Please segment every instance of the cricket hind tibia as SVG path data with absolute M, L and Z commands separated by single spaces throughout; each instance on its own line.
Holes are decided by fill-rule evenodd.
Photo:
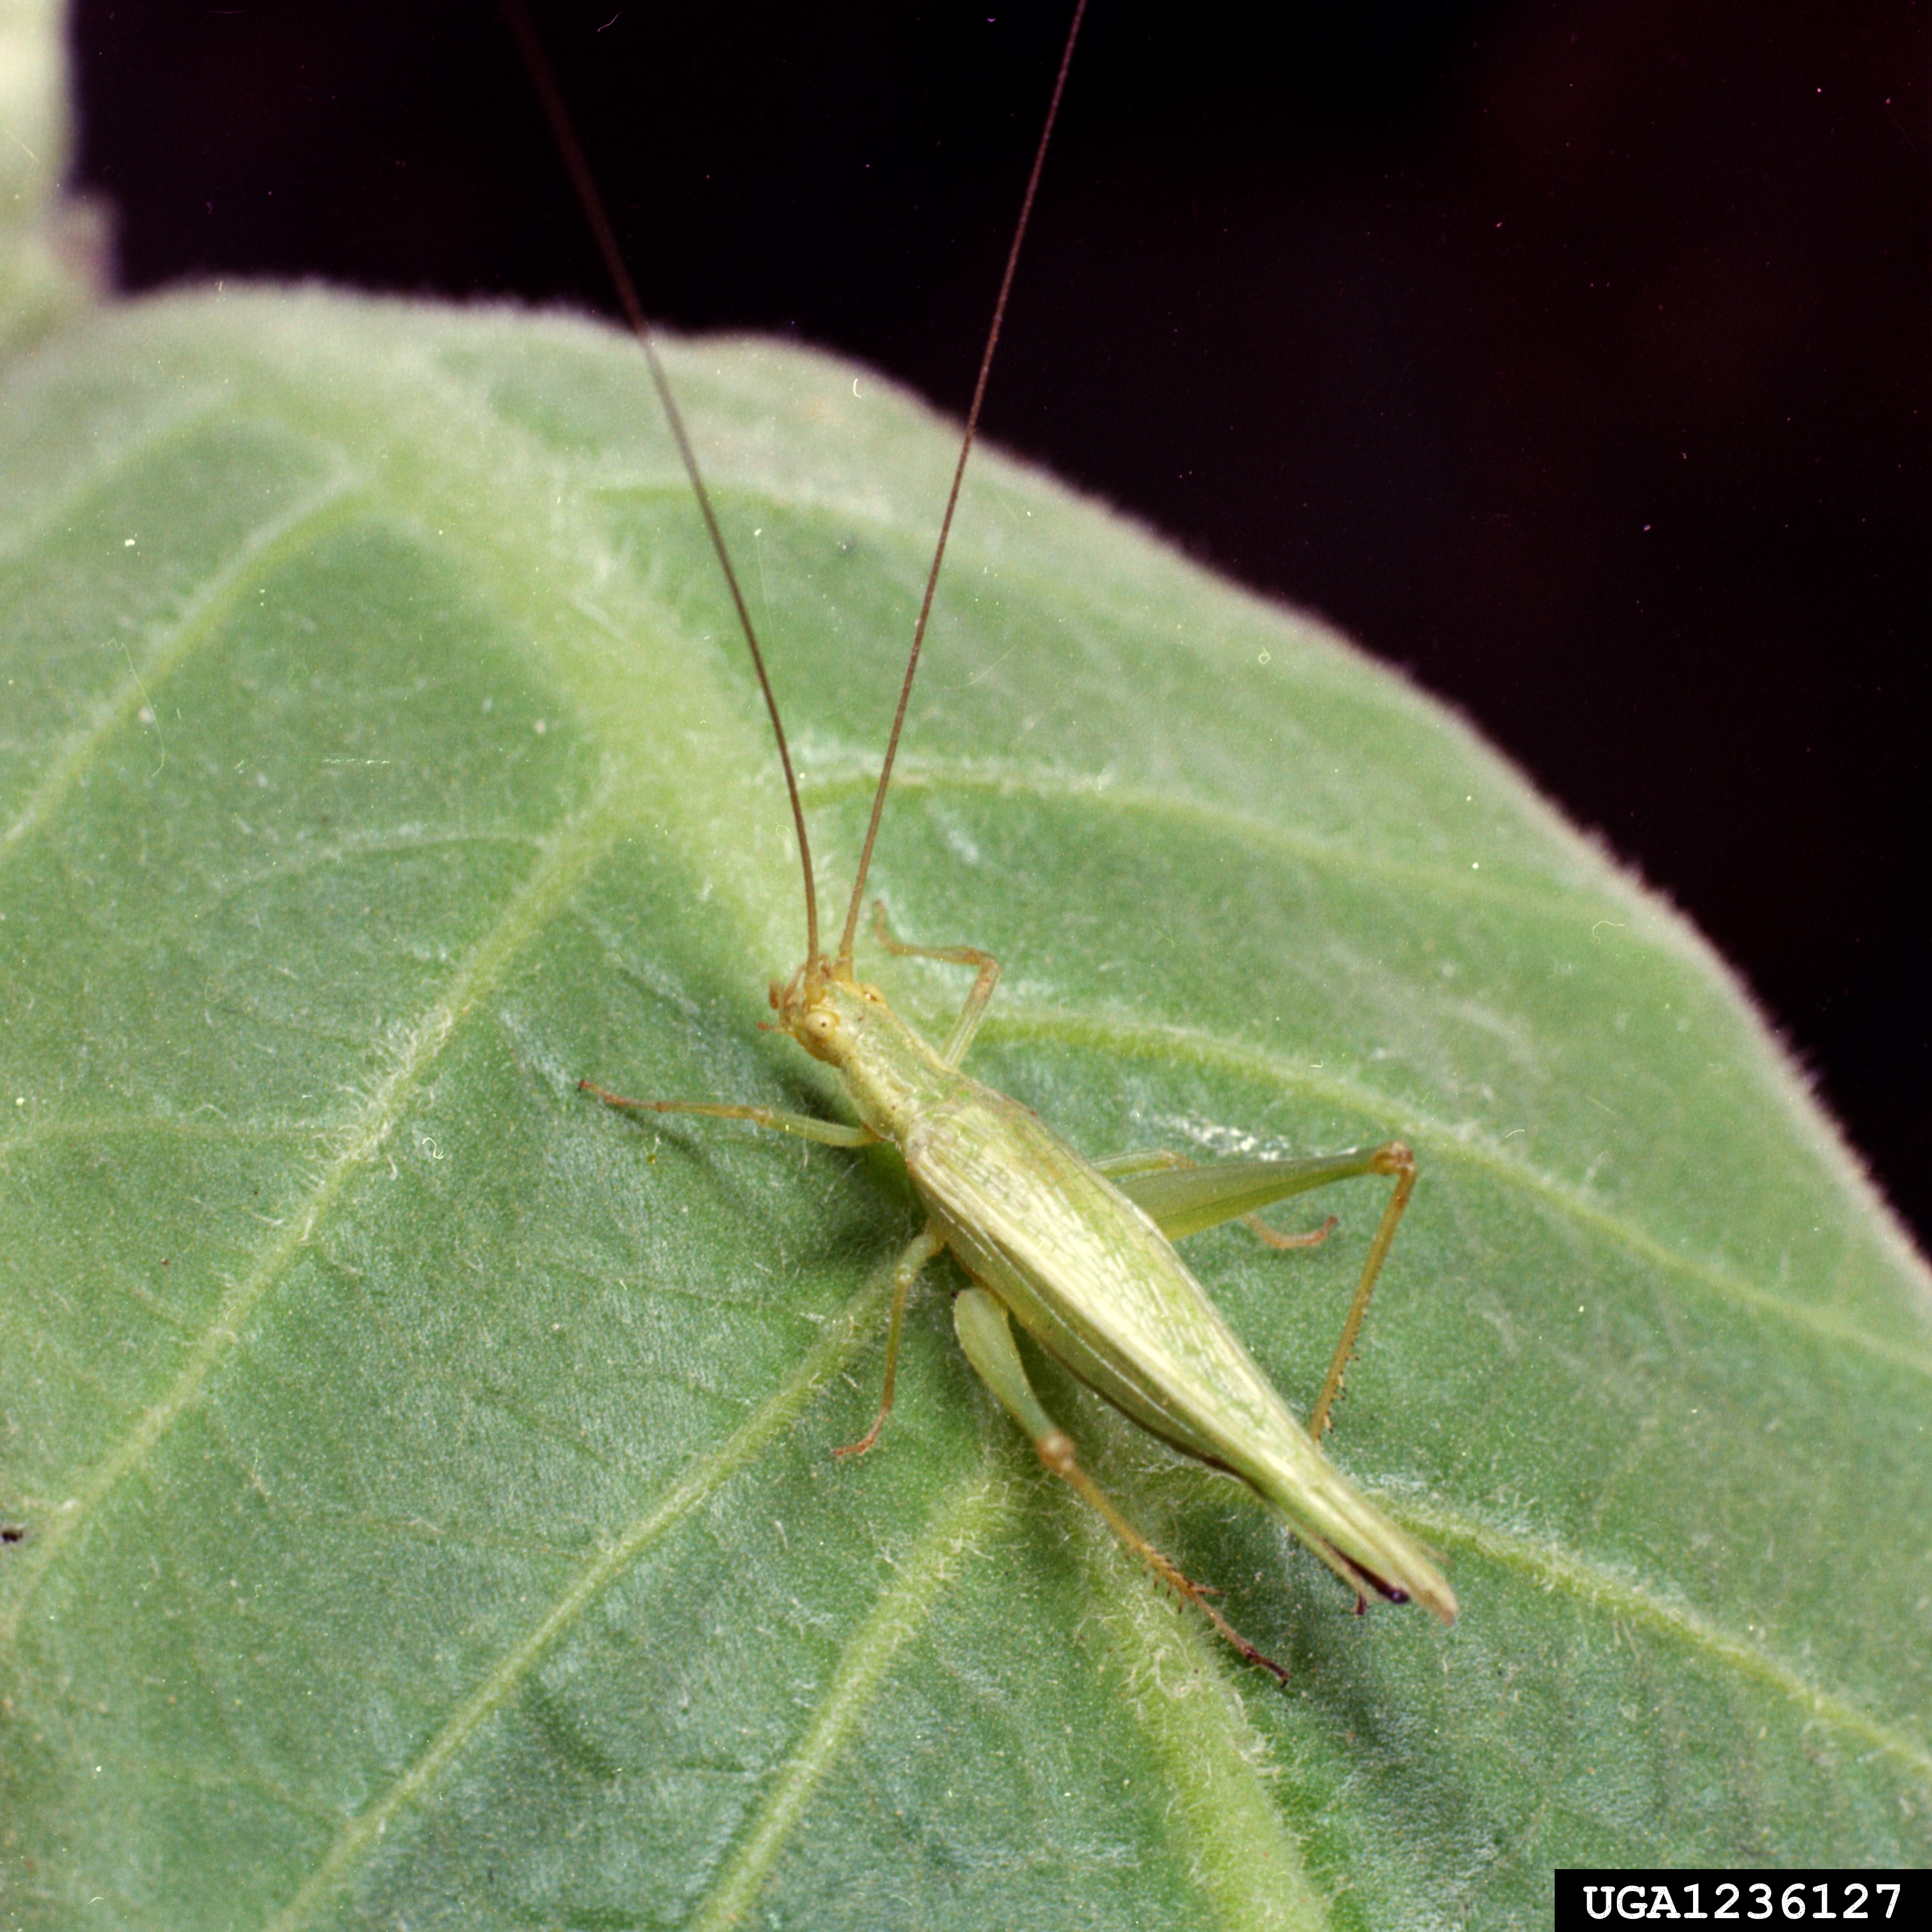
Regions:
M 1041 1404 L 1031 1385 L 1012 1334 L 1006 1309 L 996 1298 L 976 1286 L 957 1294 L 953 1309 L 956 1332 L 970 1365 L 1030 1440 L 1044 1466 L 1063 1479 L 1103 1520 L 1118 1539 L 1181 1598 L 1194 1604 L 1243 1658 L 1268 1670 L 1284 1684 L 1288 1681 L 1287 1670 L 1244 1639 L 1214 1604 L 1206 1588 L 1192 1582 L 1126 1518 L 1078 1463 L 1072 1441 Z

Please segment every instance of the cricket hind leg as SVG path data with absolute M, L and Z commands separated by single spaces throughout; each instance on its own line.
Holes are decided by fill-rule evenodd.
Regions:
M 836 1448 L 833 1454 L 841 1460 L 866 1454 L 875 1444 L 892 1406 L 905 1310 L 912 1284 L 926 1266 L 945 1250 L 945 1242 L 930 1222 L 905 1248 L 895 1268 L 882 1394 L 874 1418 L 866 1435 L 856 1442 Z
M 1284 1684 L 1288 1682 L 1286 1670 L 1244 1639 L 1212 1603 L 1205 1588 L 1188 1579 L 1174 1563 L 1142 1534 L 1079 1465 L 1071 1441 L 1042 1406 L 1032 1388 L 1013 1338 L 1006 1310 L 995 1297 L 974 1287 L 960 1292 L 955 1301 L 955 1327 L 970 1364 L 1029 1438 L 1043 1464 L 1065 1481 L 1099 1514 L 1126 1547 L 1138 1556 L 1178 1595 L 1195 1605 L 1211 1622 L 1224 1640 L 1246 1660 L 1264 1668 Z
M 1370 1300 L 1418 1178 L 1417 1163 L 1407 1144 L 1394 1140 L 1372 1149 L 1282 1161 L 1244 1159 L 1196 1165 L 1182 1156 L 1159 1154 L 1120 1156 L 1098 1164 L 1125 1193 L 1150 1214 L 1169 1239 L 1178 1239 L 1239 1217 L 1252 1222 L 1260 1208 L 1280 1199 L 1352 1178 L 1380 1174 L 1394 1183 L 1364 1264 L 1338 1343 L 1308 1420 L 1309 1433 L 1318 1442 L 1329 1426 Z M 1270 1245 L 1292 1244 L 1293 1238 L 1275 1237 Z
M 1000 976 L 1000 966 L 991 954 L 970 946 L 934 948 L 915 946 L 899 940 L 890 929 L 882 901 L 874 901 L 874 925 L 877 941 L 889 952 L 898 956 L 920 958 L 976 968 L 976 977 L 940 1057 L 948 1067 L 956 1067 L 963 1058 L 981 1022 Z
M 1102 1157 L 1091 1164 L 1138 1201 L 1137 1178 L 1185 1169 L 1198 1174 L 1203 1172 L 1202 1164 L 1182 1154 L 1167 1150 L 1153 1150 Z M 1238 1211 L 1228 1218 L 1238 1218 L 1264 1245 L 1278 1251 L 1311 1248 L 1321 1245 L 1338 1223 L 1338 1217 L 1332 1214 L 1313 1229 L 1288 1234 L 1274 1228 L 1256 1211 Z M 1176 1238 L 1157 1214 L 1154 1217 L 1171 1238 Z

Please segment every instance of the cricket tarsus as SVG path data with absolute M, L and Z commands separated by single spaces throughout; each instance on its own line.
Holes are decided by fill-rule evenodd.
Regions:
M 657 352 L 655 339 L 547 56 L 522 0 L 499 0 L 634 336 L 645 358 L 648 370 L 692 490 L 750 653 L 780 758 L 800 851 L 807 932 L 807 958 L 816 960 L 819 950 L 814 877 L 799 786 L 778 708 L 752 620 L 682 414 Z
M 1242 1216 L 1244 1224 L 1267 1246 L 1278 1251 L 1315 1247 L 1324 1243 L 1339 1224 L 1339 1216 L 1331 1214 L 1315 1228 L 1292 1234 L 1274 1229 L 1257 1214 Z
M 1096 1511 L 1124 1545 L 1140 1557 L 1157 1577 L 1184 1601 L 1191 1603 L 1210 1622 L 1218 1633 L 1245 1660 L 1265 1669 L 1285 1685 L 1288 1680 L 1287 1670 L 1244 1638 L 1211 1600 L 1213 1588 L 1194 1582 L 1132 1524 L 1078 1465 L 1071 1439 L 1057 1430 L 1034 1445 L 1042 1465 L 1069 1483 L 1083 1501 Z
M 926 580 L 844 922 L 835 970 L 849 974 L 866 879 L 942 565 L 1009 298 L 1088 0 L 1076 0 L 1047 112 L 1036 149 L 994 308 L 939 533 Z

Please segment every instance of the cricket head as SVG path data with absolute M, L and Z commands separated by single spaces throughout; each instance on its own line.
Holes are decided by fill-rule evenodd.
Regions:
M 872 1010 L 885 1006 L 884 997 L 878 989 L 855 979 L 849 960 L 829 961 L 821 955 L 807 960 L 787 982 L 772 981 L 769 992 L 770 1002 L 777 1016 L 776 1028 L 790 1035 L 816 1058 L 839 1067 L 849 1065 L 856 1040 L 866 1030 Z

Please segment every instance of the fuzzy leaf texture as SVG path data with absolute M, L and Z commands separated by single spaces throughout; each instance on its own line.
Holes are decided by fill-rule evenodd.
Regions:
M 1216 1646 L 1038 1466 L 958 1353 L 942 1268 L 915 1300 L 897 1411 L 873 1455 L 832 1462 L 869 1419 L 880 1370 L 885 1270 L 919 1220 L 898 1166 L 706 1120 L 627 1120 L 578 1094 L 584 1075 L 632 1093 L 837 1108 L 825 1072 L 756 1024 L 803 946 L 796 872 L 773 754 L 725 598 L 633 347 L 575 320 L 266 292 L 144 302 L 82 316 L 8 368 L 0 406 L 0 1881 L 8 1927 L 1366 1928 L 1535 1920 L 1557 1863 L 1923 1861 L 1932 1856 L 1930 1302 L 1923 1268 L 1711 952 L 1444 711 L 1322 628 L 1212 579 L 1142 533 L 992 453 L 975 460 L 874 883 L 909 938 L 992 949 L 1008 973 L 971 1064 L 1084 1148 L 1327 1150 L 1401 1134 L 1424 1171 L 1331 1438 L 1337 1460 L 1447 1562 L 1463 1616 L 1366 1616 L 1238 1490 L 1156 1445 L 1044 1365 L 1040 1384 L 1120 1501 L 1292 1676 L 1285 1693 Z M 952 428 L 878 380 L 793 348 L 697 341 L 667 349 L 768 638 L 836 919 L 953 449 Z M 1384 1196 L 1368 1181 L 1295 1205 L 1343 1216 L 1326 1249 L 1282 1256 L 1232 1228 L 1185 1250 L 1270 1376 L 1306 1408 Z M 965 976 L 862 949 L 861 967 L 941 1036 Z

